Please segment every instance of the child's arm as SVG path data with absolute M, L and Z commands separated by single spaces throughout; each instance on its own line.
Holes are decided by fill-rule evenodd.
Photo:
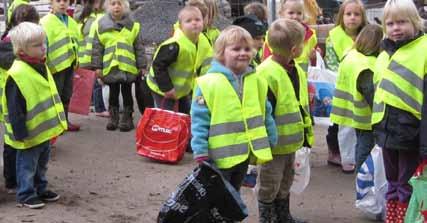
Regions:
M 153 62 L 152 66 L 154 73 L 154 78 L 157 83 L 160 90 L 165 93 L 174 92 L 174 87 L 168 71 L 169 66 L 174 63 L 177 59 L 179 51 L 179 45 L 176 43 L 170 43 L 172 44 L 163 45 L 159 50 Z
M 421 117 L 420 130 L 420 150 L 421 156 L 423 160 L 427 160 L 427 140 L 423 137 L 427 135 L 427 77 L 425 77 L 424 80 L 424 97 L 423 101 Z
M 192 134 L 191 145 L 193 152 L 194 159 L 199 160 L 207 160 L 209 156 L 208 149 L 208 142 L 210 123 L 211 117 L 210 112 L 205 102 L 200 88 L 196 87 L 194 97 L 192 101 L 191 110 L 190 115 L 191 113 L 191 132 Z
M 367 69 L 367 70 L 362 71 L 358 78 L 357 79 L 357 89 L 362 95 L 365 99 L 371 108 L 373 107 L 373 101 L 375 88 L 373 82 L 373 73 L 372 71 Z
M 133 44 L 135 52 L 137 70 L 145 72 L 145 70 L 147 66 L 147 61 L 145 57 L 145 48 L 143 44 L 142 37 L 142 33 L 141 28 L 139 32 L 139 33 Z
M 22 140 L 28 137 L 28 131 L 26 125 L 26 101 L 18 87 L 15 82 L 12 78 L 8 78 L 6 85 L 6 94 L 8 113 L 8 118 L 10 123 L 16 140 Z
M 278 136 L 277 129 L 274 118 L 273 117 L 273 110 L 270 102 L 267 99 L 266 104 L 265 124 L 266 128 L 270 144 L 271 147 L 277 145 L 278 140 Z

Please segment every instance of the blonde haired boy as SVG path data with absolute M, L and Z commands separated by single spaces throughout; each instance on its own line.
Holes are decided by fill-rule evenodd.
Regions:
M 294 175 L 293 167 L 295 158 L 295 152 L 299 149 L 304 146 L 310 147 L 313 143 L 312 123 L 310 118 L 308 96 L 307 81 L 305 73 L 299 65 L 293 60 L 301 54 L 304 41 L 304 27 L 296 21 L 285 19 L 279 19 L 273 23 L 268 31 L 267 38 L 268 44 L 272 51 L 272 55 L 257 67 L 257 73 L 267 80 L 269 88 L 268 99 L 272 104 L 278 136 L 278 144 L 272 148 L 273 160 L 270 162 L 261 166 L 260 175 L 260 188 L 258 194 L 260 223 L 275 222 L 302 222 L 294 219 L 290 213 L 289 191 L 293 181 Z

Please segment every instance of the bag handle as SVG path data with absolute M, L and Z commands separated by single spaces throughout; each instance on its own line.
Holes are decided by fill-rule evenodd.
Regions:
M 174 113 L 175 112 L 178 112 L 179 108 L 179 100 L 170 99 L 166 99 L 164 96 L 161 101 L 160 107 L 161 109 L 165 109 L 164 106 L 165 108 L 164 104 L 166 103 L 166 100 L 174 100 L 175 102 L 173 108 Z
M 422 175 L 426 166 L 427 166 L 427 160 L 423 161 L 422 163 L 420 163 L 415 172 L 414 175 L 415 176 L 417 177 Z

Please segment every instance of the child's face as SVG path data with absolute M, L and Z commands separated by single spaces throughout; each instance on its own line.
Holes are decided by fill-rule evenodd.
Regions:
M 249 65 L 252 58 L 252 49 L 251 47 L 248 43 L 241 41 L 240 42 L 229 45 L 226 46 L 224 52 L 224 65 L 236 74 L 241 74 L 246 70 Z
M 286 4 L 282 6 L 285 9 L 282 14 L 282 18 L 290 19 L 295 20 L 301 23 L 303 20 L 303 16 L 304 12 L 303 5 L 298 2 L 294 1 L 289 1 L 284 3 Z
M 46 52 L 45 40 L 45 36 L 43 35 L 39 37 L 30 42 L 28 46 L 26 48 L 24 53 L 29 56 L 37 59 L 41 59 L 45 58 Z
M 343 22 L 346 29 L 346 30 L 353 31 L 358 30 L 362 23 L 362 15 L 361 8 L 358 4 L 354 3 L 350 3 L 345 7 L 343 15 Z
M 51 6 L 54 13 L 66 14 L 66 10 L 68 9 L 69 5 L 69 0 L 52 0 L 51 2 Z
M 396 42 L 396 41 L 400 41 L 407 40 L 412 38 L 417 34 L 413 25 L 408 19 L 402 18 L 389 18 L 385 20 L 386 34 L 388 38 Z
M 122 17 L 124 13 L 124 7 L 121 1 L 117 0 L 111 0 L 109 3 L 108 7 L 111 14 L 114 18 L 118 19 L 122 18 Z
M 202 31 L 203 29 L 203 18 L 200 12 L 187 12 L 182 15 L 180 22 L 180 27 L 184 34 L 191 39 L 197 38 Z
M 257 36 L 253 38 L 253 43 L 254 47 L 257 51 L 261 49 L 263 46 L 265 40 L 265 36 Z

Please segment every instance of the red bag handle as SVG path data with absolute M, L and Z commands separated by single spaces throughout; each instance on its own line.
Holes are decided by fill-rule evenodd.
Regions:
M 414 176 L 421 176 L 423 174 L 424 170 L 427 165 L 427 160 L 425 160 L 421 163 L 420 163 L 415 172 Z
M 174 112 L 178 112 L 179 108 L 179 105 L 178 100 L 174 100 L 175 102 L 173 109 Z M 164 109 L 164 105 L 166 100 L 166 98 L 163 98 L 161 102 L 160 107 L 162 109 Z M 169 99 L 172 100 L 174 99 Z

